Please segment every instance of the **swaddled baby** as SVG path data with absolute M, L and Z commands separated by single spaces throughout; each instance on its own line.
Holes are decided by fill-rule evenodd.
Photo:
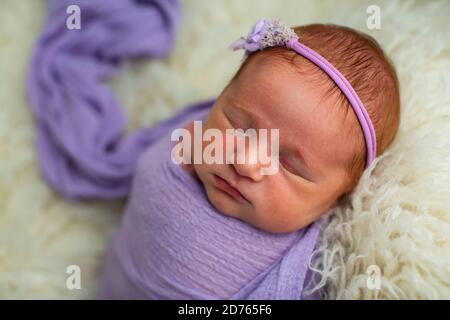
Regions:
M 166 136 L 150 147 L 141 158 L 135 175 L 132 192 L 123 221 L 110 243 L 99 297 L 108 298 L 195 299 L 295 299 L 306 298 L 304 287 L 310 275 L 307 265 L 319 232 L 315 221 L 355 187 L 363 171 L 394 139 L 399 124 L 399 89 L 395 71 L 379 46 L 372 38 L 348 28 L 331 25 L 310 25 L 291 29 L 275 21 L 262 19 L 254 26 L 249 35 L 233 44 L 234 49 L 246 49 L 246 59 L 239 70 L 217 99 L 186 109 L 171 119 Z M 176 142 L 171 141 L 171 133 L 182 126 L 194 135 L 193 120 L 203 121 L 203 130 L 214 129 L 224 132 L 228 129 L 279 129 L 277 160 L 279 166 L 276 174 L 263 174 L 262 167 L 270 165 L 259 162 L 229 163 L 174 163 L 172 153 Z M 249 144 L 246 151 L 255 152 Z

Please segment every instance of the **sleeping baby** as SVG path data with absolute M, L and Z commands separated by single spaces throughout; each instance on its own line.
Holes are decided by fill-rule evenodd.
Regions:
M 249 33 L 232 44 L 234 50 L 245 49 L 245 59 L 232 79 L 217 98 L 187 108 L 156 126 L 166 134 L 150 146 L 140 159 L 134 177 L 132 190 L 122 222 L 110 241 L 100 288 L 100 299 L 307 299 L 319 297 L 306 290 L 314 278 L 309 267 L 311 257 L 319 232 L 317 220 L 353 190 L 364 171 L 393 141 L 399 125 L 399 87 L 396 72 L 375 39 L 346 27 L 318 24 L 290 28 L 278 20 L 260 19 Z M 276 146 L 271 139 L 267 149 L 272 156 L 269 162 L 249 161 L 250 155 L 257 154 L 262 144 L 243 143 L 243 150 L 235 147 L 223 149 L 223 161 L 194 161 L 193 155 L 208 148 L 207 141 L 191 144 L 191 149 L 183 151 L 181 163 L 174 160 L 174 150 L 185 141 L 174 141 L 173 133 L 181 128 L 193 138 L 199 122 L 204 130 L 215 129 L 226 140 L 230 129 L 247 132 L 251 129 L 277 132 Z M 227 161 L 243 151 L 247 154 L 242 161 Z M 262 170 L 274 164 L 278 170 L 269 174 Z M 240 137 L 232 135 L 231 139 L 236 142 Z

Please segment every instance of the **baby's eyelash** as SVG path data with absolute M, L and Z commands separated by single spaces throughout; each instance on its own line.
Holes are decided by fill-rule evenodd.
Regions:
M 284 168 L 293 174 L 298 175 L 298 174 L 290 165 L 285 162 L 287 161 L 284 161 L 284 157 L 280 157 L 279 160 L 279 162 L 282 166 Z
M 279 157 L 279 162 L 280 166 L 291 174 L 297 177 L 309 182 L 314 183 L 314 179 L 313 181 L 311 178 L 295 169 L 293 169 L 290 165 L 286 165 L 281 159 L 283 158 L 281 157 Z
M 250 127 L 247 126 L 244 126 L 236 124 L 236 122 L 229 117 L 226 113 L 227 112 L 223 112 L 229 123 L 233 128 L 241 129 L 246 130 Z

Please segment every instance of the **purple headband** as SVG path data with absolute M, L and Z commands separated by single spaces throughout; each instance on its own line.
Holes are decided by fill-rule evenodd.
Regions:
M 258 50 L 262 50 L 268 47 L 279 46 L 284 46 L 295 51 L 312 62 L 323 70 L 336 84 L 344 94 L 350 103 L 357 117 L 363 131 L 367 149 L 366 168 L 370 165 L 375 158 L 376 154 L 376 137 L 374 128 L 369 116 L 366 111 L 363 104 L 349 82 L 346 79 L 335 67 L 319 54 L 298 41 L 299 38 L 293 29 L 278 20 L 267 19 L 263 18 L 258 21 L 252 28 L 246 38 L 241 38 L 231 44 L 230 48 L 234 50 L 245 49 L 247 54 Z

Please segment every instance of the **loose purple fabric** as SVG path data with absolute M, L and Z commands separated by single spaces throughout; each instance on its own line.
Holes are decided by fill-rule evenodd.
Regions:
M 173 44 L 179 13 L 178 0 L 115 0 L 111 1 L 97 0 L 56 0 L 51 2 L 47 23 L 34 49 L 28 75 L 28 96 L 36 119 L 38 152 L 40 168 L 46 181 L 61 194 L 69 198 L 110 198 L 126 196 L 129 192 L 132 175 L 135 169 L 137 159 L 145 149 L 160 137 L 164 123 L 157 127 L 140 129 L 127 137 L 123 137 L 125 119 L 121 106 L 113 94 L 103 82 L 114 74 L 123 60 L 140 57 L 162 58 L 168 54 Z M 70 5 L 79 5 L 82 29 L 68 30 L 66 21 L 70 15 L 65 12 Z
M 148 148 L 138 162 L 130 198 L 121 224 L 110 241 L 101 281 L 99 298 L 104 299 L 305 299 L 304 288 L 308 270 L 307 265 L 317 239 L 318 226 L 314 223 L 300 230 L 285 234 L 274 234 L 257 229 L 246 223 L 218 212 L 209 202 L 202 184 L 197 178 L 193 178 L 171 159 L 172 142 L 170 129 L 163 138 Z M 172 129 L 178 128 L 193 120 L 204 120 L 213 102 L 208 101 L 191 107 L 175 117 Z

